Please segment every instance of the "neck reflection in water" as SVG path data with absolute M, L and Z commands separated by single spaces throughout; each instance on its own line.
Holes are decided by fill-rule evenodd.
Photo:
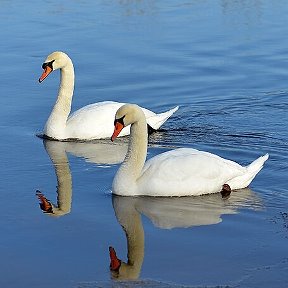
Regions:
M 67 153 L 77 157 L 84 158 L 86 162 L 94 163 L 100 165 L 111 165 L 119 163 L 124 160 L 127 150 L 127 143 L 124 141 L 118 144 L 111 143 L 111 140 L 102 140 L 90 142 L 67 142 L 53 141 L 44 139 L 43 142 L 45 149 L 50 158 L 54 168 L 57 180 L 57 203 L 56 205 L 49 201 L 41 191 L 37 190 L 36 195 L 40 202 L 40 207 L 46 214 L 54 216 L 62 216 L 70 212 L 71 208 L 72 194 L 72 180 Z
M 227 214 L 236 214 L 239 208 L 261 209 L 263 203 L 252 190 L 247 188 L 231 193 L 229 197 L 225 198 L 219 193 L 200 196 L 178 197 L 129 197 L 112 195 L 113 206 L 117 220 L 123 229 L 125 233 L 127 241 L 127 262 L 118 259 L 115 249 L 109 246 L 111 277 L 116 280 L 135 280 L 139 278 L 144 257 L 144 231 L 141 218 L 141 213 L 149 218 L 155 226 L 162 229 L 185 228 L 197 226 L 217 224 L 222 221 L 221 216 Z
M 238 209 L 245 208 L 257 210 L 262 208 L 262 203 L 258 196 L 251 190 L 247 188 L 233 192 L 228 196 L 224 198 L 220 193 L 200 196 L 174 197 L 138 197 L 112 196 L 112 202 L 116 217 L 119 223 L 125 232 L 127 243 L 127 262 L 118 259 L 116 252 L 113 247 L 109 247 L 111 277 L 116 280 L 135 280 L 139 278 L 144 258 L 145 237 L 141 217 L 142 214 L 149 218 L 154 226 L 162 229 L 185 228 L 197 226 L 217 224 L 222 221 L 222 215 L 233 214 L 237 213 Z M 97 143 L 78 143 L 51 141 L 45 140 L 44 145 L 54 167 L 57 180 L 57 206 L 52 203 L 38 190 L 37 195 L 40 201 L 40 207 L 47 215 L 60 216 L 70 213 L 72 200 L 72 178 L 67 156 L 67 152 L 71 153 L 76 156 L 83 157 L 88 161 L 99 164 L 113 164 L 117 159 L 112 159 L 110 154 L 121 155 L 118 159 L 121 163 L 126 152 L 127 146 L 120 146 L 108 144 L 102 143 L 99 147 Z M 105 161 L 105 154 L 100 150 L 110 152 Z M 101 162 L 96 156 L 100 153 Z M 111 153 L 111 149 L 116 149 L 115 153 Z

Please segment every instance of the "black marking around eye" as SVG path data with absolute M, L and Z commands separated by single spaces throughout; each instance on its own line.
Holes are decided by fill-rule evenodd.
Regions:
M 125 125 L 124 124 L 124 120 L 125 114 L 124 116 L 118 119 L 115 119 L 114 121 L 114 125 L 115 127 L 116 123 L 119 123 L 123 125 L 124 127 Z
M 42 65 L 42 69 L 45 69 L 47 66 L 53 70 L 53 62 L 56 60 L 51 60 L 53 61 L 43 63 Z

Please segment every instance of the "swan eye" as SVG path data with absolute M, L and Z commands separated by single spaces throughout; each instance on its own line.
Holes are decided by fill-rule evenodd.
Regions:
M 43 62 L 42 69 L 45 69 L 47 66 L 53 70 L 53 62 L 56 60 L 52 60 L 52 61 L 44 63 Z
M 123 125 L 124 127 L 125 125 L 124 124 L 124 120 L 125 114 L 124 116 L 118 119 L 115 119 L 114 121 L 114 125 L 115 127 L 116 123 L 119 123 Z

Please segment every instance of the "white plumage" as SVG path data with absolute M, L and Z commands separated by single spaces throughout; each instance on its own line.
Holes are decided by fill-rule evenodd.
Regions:
M 100 102 L 88 105 L 76 111 L 70 115 L 71 110 L 71 106 L 74 88 L 74 68 L 71 60 L 68 55 L 62 52 L 54 52 L 49 55 L 42 66 L 44 71 L 39 80 L 40 83 L 54 70 L 60 69 L 61 78 L 59 90 L 57 99 L 52 111 L 46 123 L 44 130 L 44 135 L 54 139 L 61 140 L 73 139 L 88 140 L 109 138 L 113 132 L 113 124 L 115 113 L 124 103 L 109 101 Z M 142 108 L 148 124 L 156 131 L 174 112 L 178 110 L 178 106 L 164 113 L 157 114 L 147 109 Z M 120 136 L 129 135 L 129 128 L 125 128 L 122 132 Z
M 140 108 L 136 105 L 127 104 L 121 107 L 117 112 L 115 118 L 115 129 L 111 140 L 115 139 L 123 127 L 131 124 L 131 132 L 129 145 L 127 154 L 114 179 L 113 184 L 113 193 L 126 196 L 137 195 L 160 196 L 178 196 L 199 195 L 220 192 L 224 184 L 228 184 L 232 189 L 239 189 L 247 187 L 262 168 L 264 163 L 268 158 L 268 154 L 259 158 L 246 167 L 244 167 L 235 162 L 225 159 L 213 154 L 189 148 L 183 148 L 177 149 L 160 154 L 150 159 L 145 163 L 147 151 L 147 127 L 145 117 Z M 116 119 L 122 119 L 124 126 L 118 123 Z

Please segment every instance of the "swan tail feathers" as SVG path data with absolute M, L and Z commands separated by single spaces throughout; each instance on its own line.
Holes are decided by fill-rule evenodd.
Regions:
M 160 128 L 167 120 L 169 118 L 179 109 L 179 106 L 174 107 L 174 108 L 162 113 L 157 114 L 146 119 L 147 120 L 147 124 L 153 129 L 156 130 Z
M 252 181 L 255 177 L 260 171 L 263 167 L 265 162 L 269 157 L 269 154 L 266 154 L 262 156 L 253 161 L 252 163 L 245 167 L 246 169 L 246 173 L 240 176 L 234 178 L 229 181 L 228 182 L 228 183 L 233 190 L 238 189 L 246 188 Z
M 250 164 L 246 167 L 249 172 L 251 173 L 255 173 L 255 175 L 262 169 L 265 162 L 269 157 L 269 154 L 268 153 L 260 157 L 255 160 Z

